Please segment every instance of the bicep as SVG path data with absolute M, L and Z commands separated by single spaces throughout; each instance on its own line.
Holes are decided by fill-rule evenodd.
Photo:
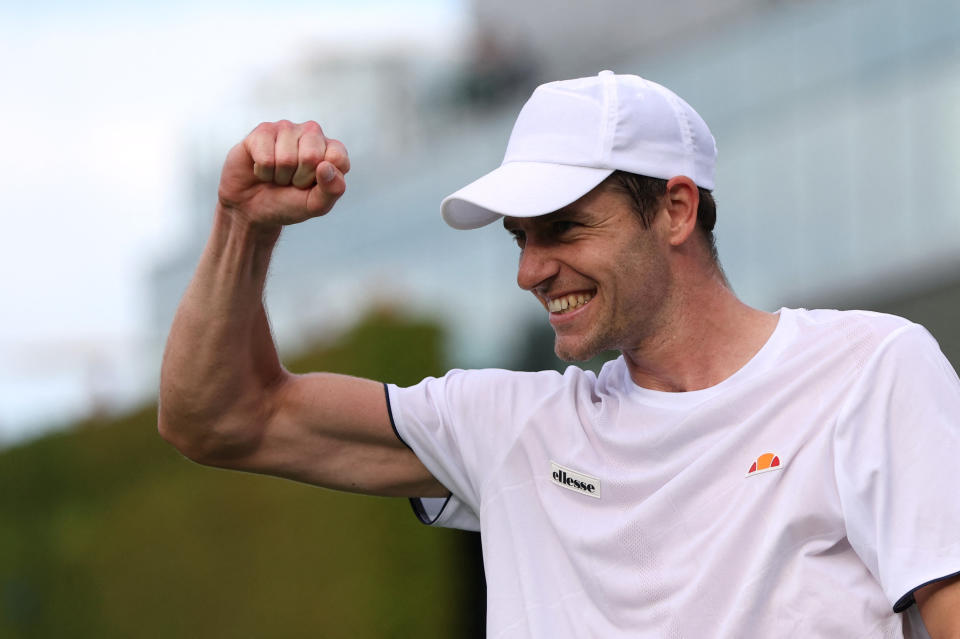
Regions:
M 329 373 L 312 373 L 305 375 L 286 375 L 268 394 L 264 421 L 257 430 L 259 437 L 239 456 L 213 464 L 248 471 L 274 475 L 333 489 L 388 496 L 446 496 L 449 492 L 430 473 L 407 446 L 399 440 L 392 427 L 383 384 L 370 380 Z
M 960 576 L 957 576 L 930 584 L 918 589 L 914 594 L 915 599 L 922 618 L 931 639 L 949 639 L 960 637 Z

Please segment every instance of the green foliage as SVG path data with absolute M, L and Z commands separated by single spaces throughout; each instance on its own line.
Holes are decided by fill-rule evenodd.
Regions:
M 302 356 L 285 363 L 290 371 L 300 373 L 321 370 L 328 370 L 403 385 L 415 384 L 427 375 L 441 375 L 445 370 L 440 350 L 442 335 L 440 328 L 432 322 L 399 319 L 388 307 L 370 313 L 338 340 L 322 349 L 315 349 Z
M 451 570 L 465 541 L 461 533 L 428 530 L 415 521 L 405 500 L 346 495 L 278 479 L 206 468 L 186 460 L 157 436 L 154 405 L 119 419 L 96 421 L 0 453 L 0 637 L 142 638 L 197 637 L 462 637 L 457 628 L 466 587 L 456 569 Z M 408 384 L 442 370 L 439 329 L 431 324 L 406 322 L 380 312 L 369 317 L 333 345 L 321 347 L 290 364 L 291 370 L 332 370 Z

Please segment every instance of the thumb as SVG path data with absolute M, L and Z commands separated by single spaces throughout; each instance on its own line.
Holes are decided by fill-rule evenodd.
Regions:
M 316 172 L 316 185 L 308 191 L 307 206 L 312 215 L 324 215 L 329 211 L 346 190 L 345 176 L 335 165 L 328 161 L 324 161 L 318 164 Z

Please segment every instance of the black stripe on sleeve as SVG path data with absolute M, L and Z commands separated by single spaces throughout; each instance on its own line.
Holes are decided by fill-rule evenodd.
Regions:
M 386 400 L 386 403 L 389 420 L 394 433 L 398 439 L 402 443 L 409 449 L 414 450 L 406 443 L 398 432 L 392 411 L 389 392 L 387 384 L 383 383 Z
M 442 515 L 450 501 L 452 493 L 445 498 L 443 505 L 437 515 L 431 519 L 428 514 L 420 498 L 410 498 L 409 500 L 415 514 L 420 522 L 427 525 L 433 525 Z
M 893 610 L 896 614 L 902 612 L 915 603 L 914 593 L 918 590 L 936 582 L 947 580 L 956 577 L 960 576 L 960 571 L 951 574 L 936 578 L 919 585 L 906 593 L 894 604 Z
M 427 525 L 431 525 L 437 521 L 443 513 L 452 496 L 452 492 L 446 498 L 441 508 L 436 517 L 430 518 L 420 498 L 408 498 L 414 513 L 420 522 Z M 383 383 L 389 420 L 394 433 L 400 442 L 404 444 L 408 449 L 413 450 L 409 445 L 401 436 L 397 428 L 393 414 L 390 399 L 387 383 Z

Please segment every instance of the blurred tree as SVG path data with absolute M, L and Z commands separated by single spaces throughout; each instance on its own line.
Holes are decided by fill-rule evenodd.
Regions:
M 348 495 L 283 480 L 201 467 L 186 460 L 157 436 L 155 405 L 118 419 L 89 421 L 78 427 L 0 453 L 0 637 L 142 638 L 197 637 L 477 637 L 480 579 L 475 552 L 476 536 L 447 530 L 430 531 L 415 521 L 405 500 Z M 405 384 L 443 371 L 440 329 L 432 323 L 403 320 L 384 311 L 370 315 L 335 343 L 322 346 L 288 364 L 292 371 L 331 370 Z

